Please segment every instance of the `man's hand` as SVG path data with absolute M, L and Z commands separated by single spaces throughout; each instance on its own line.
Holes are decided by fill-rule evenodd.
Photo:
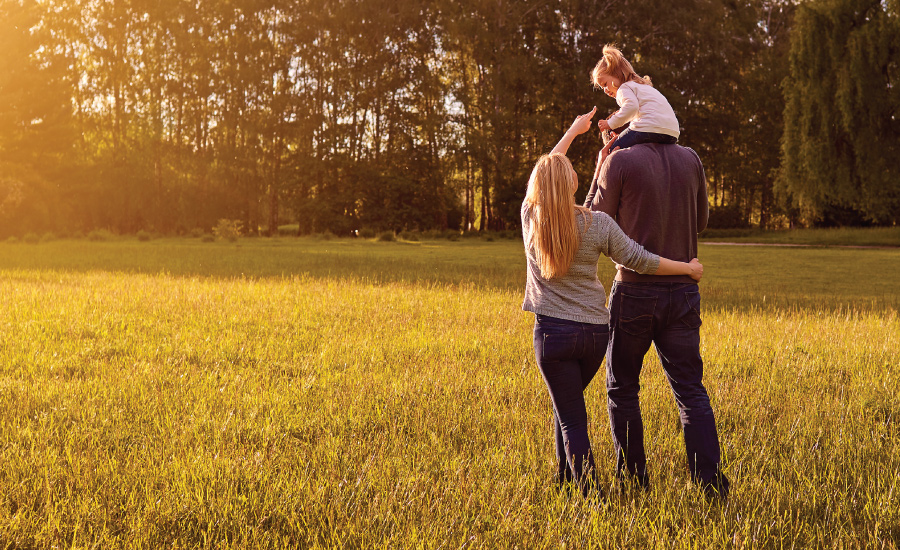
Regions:
M 610 153 L 610 149 L 613 148 L 617 137 L 617 134 L 604 131 L 601 136 L 604 141 L 605 145 L 598 154 L 597 162 L 594 174 L 594 180 L 598 179 L 600 175 L 601 167 Z M 618 149 L 616 147 L 613 151 Z
M 691 272 L 689 275 L 691 278 L 699 282 L 703 275 L 703 266 L 697 258 L 693 258 L 688 265 L 690 266 Z
M 601 150 L 598 155 L 598 170 L 610 153 L 618 149 L 619 148 L 614 146 L 617 138 L 617 134 L 613 133 L 608 133 L 603 136 L 605 145 Z

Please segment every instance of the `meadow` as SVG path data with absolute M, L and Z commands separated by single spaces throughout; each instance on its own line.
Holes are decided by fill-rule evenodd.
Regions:
M 604 498 L 569 497 L 554 490 L 549 398 L 533 360 L 531 315 L 520 310 L 525 265 L 520 242 L 318 240 L 290 238 L 208 243 L 184 239 L 0 243 L 0 548 L 897 548 L 900 544 L 900 317 L 900 250 L 700 246 L 704 264 L 702 350 L 732 495 L 726 504 L 709 502 L 689 482 L 676 406 L 654 354 L 647 354 L 642 396 L 652 489 L 644 493 L 613 484 L 611 447 L 602 379 L 586 391 L 592 443 L 608 485 Z M 608 290 L 612 264 L 602 260 L 598 271 Z
M 747 243 L 790 244 L 808 246 L 835 246 L 896 247 L 900 246 L 900 226 L 892 227 L 877 227 L 863 228 L 849 227 L 827 228 L 808 228 L 784 230 L 744 229 L 707 229 L 701 235 L 701 239 L 709 241 L 723 241 Z

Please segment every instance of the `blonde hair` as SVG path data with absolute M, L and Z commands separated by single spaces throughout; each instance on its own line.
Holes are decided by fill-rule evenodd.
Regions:
M 528 185 L 525 200 L 531 207 L 531 215 L 530 242 L 538 253 L 541 276 L 547 279 L 564 275 L 568 270 L 581 243 L 582 234 L 590 227 L 589 210 L 575 204 L 574 193 L 577 188 L 577 177 L 571 163 L 563 153 L 551 153 L 540 158 L 533 169 Z M 580 214 L 585 221 L 583 229 L 579 231 L 576 212 Z
M 609 75 L 615 77 L 623 83 L 631 81 L 652 86 L 651 80 L 649 76 L 640 77 L 635 71 L 629 61 L 625 59 L 621 52 L 612 44 L 607 44 L 602 49 L 603 56 L 598 62 L 591 73 L 591 80 L 595 88 L 600 88 L 599 77 L 602 75 Z

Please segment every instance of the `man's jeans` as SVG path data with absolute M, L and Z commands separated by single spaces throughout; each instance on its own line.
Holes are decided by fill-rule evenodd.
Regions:
M 536 360 L 549 392 L 554 410 L 552 421 L 555 427 L 555 433 L 559 483 L 574 481 L 586 493 L 595 482 L 594 462 L 587 430 L 587 416 L 584 395 L 584 391 L 599 369 L 605 355 L 609 336 L 608 325 L 584 323 L 540 315 L 536 315 L 534 331 L 534 345 Z
M 610 338 L 607 361 L 608 405 L 617 464 L 617 475 L 622 476 L 626 470 L 645 486 L 648 482 L 643 437 L 643 426 L 639 404 L 640 376 L 643 358 L 653 342 L 680 411 L 689 468 L 694 481 L 727 493 L 729 481 L 719 471 L 720 451 L 714 415 L 707 392 L 702 382 L 703 363 L 699 350 L 700 296 L 697 284 L 673 283 L 634 283 L 614 282 L 610 299 Z

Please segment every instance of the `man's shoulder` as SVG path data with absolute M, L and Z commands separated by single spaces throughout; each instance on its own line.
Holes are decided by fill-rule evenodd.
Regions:
M 692 148 L 676 144 L 638 144 L 627 149 L 614 151 L 609 157 L 610 167 L 617 165 L 625 165 L 634 164 L 643 165 L 647 163 L 648 159 L 663 158 L 678 160 L 682 162 L 701 162 L 699 156 Z

